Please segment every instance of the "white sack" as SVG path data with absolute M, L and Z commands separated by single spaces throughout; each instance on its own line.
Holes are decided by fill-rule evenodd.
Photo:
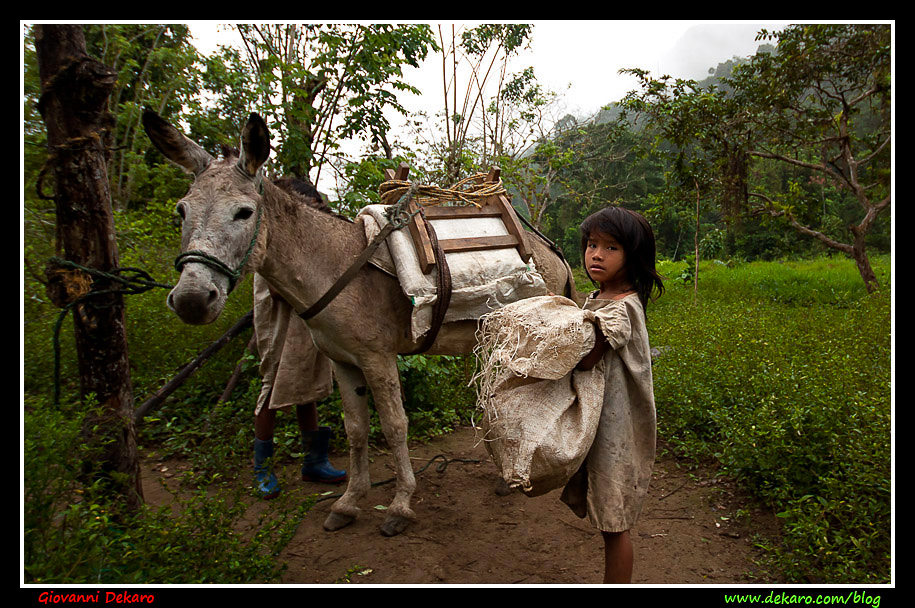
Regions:
M 524 263 L 515 247 L 471 252 L 453 252 L 446 255 L 452 282 L 452 296 L 443 322 L 479 319 L 483 314 L 520 299 L 545 295 L 548 291 L 541 275 L 537 272 L 533 262 Z M 430 329 L 432 320 L 432 306 L 436 299 L 437 264 L 429 274 L 423 274 L 409 230 L 406 228 L 392 232 L 372 259 L 372 263 L 397 277 L 405 294 L 410 298 L 414 306 L 411 324 L 412 337 L 417 340 Z M 473 236 L 508 235 L 500 218 L 462 218 L 455 219 L 429 220 L 440 240 Z M 368 205 L 358 213 L 365 227 L 366 237 L 370 240 L 388 223 L 385 212 L 388 207 L 384 205 Z

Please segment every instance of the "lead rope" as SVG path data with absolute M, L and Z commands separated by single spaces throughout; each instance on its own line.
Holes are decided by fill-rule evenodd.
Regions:
M 61 389 L 60 382 L 60 331 L 64 319 L 69 311 L 91 298 L 108 294 L 136 294 L 143 293 L 153 288 L 166 288 L 171 289 L 173 285 L 155 282 L 145 270 L 132 267 L 121 267 L 108 272 L 86 267 L 71 261 L 52 256 L 49 260 L 48 271 L 49 283 L 59 279 L 64 283 L 59 290 L 50 296 L 53 302 L 62 309 L 54 325 L 52 339 L 54 358 L 54 406 L 59 406 Z M 70 275 L 69 284 L 76 286 L 71 289 L 65 285 L 68 281 L 66 268 L 99 278 L 108 279 L 120 284 L 121 288 L 101 289 L 94 289 L 94 279 L 91 285 L 78 276 Z M 121 274 L 127 272 L 127 277 Z
M 439 454 L 429 459 L 427 463 L 422 467 L 414 472 L 414 475 L 418 476 L 431 466 L 435 461 L 439 460 L 443 461 L 434 469 L 440 474 L 444 473 L 449 464 L 454 463 L 479 464 L 482 460 L 471 458 L 455 458 L 449 459 L 443 454 Z M 340 497 L 343 493 L 330 494 L 332 493 L 324 493 L 318 498 L 316 498 L 315 503 Z M 391 478 L 371 483 L 371 487 L 376 487 L 397 481 L 396 476 Z

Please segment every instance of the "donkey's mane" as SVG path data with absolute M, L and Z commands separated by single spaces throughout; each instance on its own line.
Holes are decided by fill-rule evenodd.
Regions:
M 346 219 L 335 212 L 328 204 L 316 187 L 308 181 L 295 177 L 283 177 L 270 180 L 272 183 L 286 193 L 290 195 L 295 199 L 314 209 Z M 238 148 L 222 144 L 221 146 L 223 158 L 227 160 L 232 159 L 237 159 L 240 155 Z

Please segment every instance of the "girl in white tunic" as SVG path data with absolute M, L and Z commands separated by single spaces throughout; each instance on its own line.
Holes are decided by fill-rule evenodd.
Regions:
M 640 214 L 618 207 L 610 207 L 588 217 L 581 226 L 583 256 L 586 270 L 599 289 L 590 295 L 583 307 L 593 310 L 600 309 L 614 320 L 600 332 L 594 349 L 579 363 L 579 369 L 589 369 L 603 358 L 605 389 L 600 421 L 595 439 L 584 463 L 564 488 L 561 498 L 579 517 L 587 517 L 602 534 L 605 550 L 605 583 L 627 583 L 631 581 L 633 554 L 629 531 L 637 519 L 646 495 L 655 456 L 656 423 L 649 342 L 644 315 L 653 292 L 663 293 L 662 280 L 655 267 L 655 239 L 649 224 Z

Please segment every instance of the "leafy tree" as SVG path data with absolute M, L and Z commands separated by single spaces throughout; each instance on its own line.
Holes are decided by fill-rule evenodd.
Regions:
M 189 127 L 189 136 L 205 148 L 216 153 L 221 145 L 238 146 L 238 136 L 258 102 L 257 80 L 239 49 L 231 46 L 220 46 L 215 53 L 201 59 L 200 90 L 201 98 L 189 106 L 186 119 Z
M 888 210 L 891 203 L 890 172 L 891 118 L 891 42 L 889 25 L 834 25 L 795 25 L 775 34 L 763 30 L 758 37 L 778 40 L 777 53 L 761 53 L 737 68 L 731 81 L 751 140 L 746 155 L 792 167 L 796 178 L 781 192 L 762 186 L 748 192 L 759 208 L 773 217 L 783 217 L 796 230 L 853 257 L 869 291 L 877 288 L 877 280 L 868 258 L 866 239 L 880 214 Z M 823 205 L 821 199 L 797 184 L 833 184 L 837 194 L 849 194 L 859 206 L 858 223 L 849 226 L 851 243 L 843 242 L 805 220 L 804 214 Z
M 577 122 L 568 115 L 558 120 L 556 116 L 560 106 L 560 96 L 557 92 L 544 89 L 536 80 L 533 69 L 529 67 L 512 77 L 491 101 L 486 116 L 492 118 L 492 162 L 501 167 L 503 180 L 515 188 L 533 226 L 543 229 L 549 207 L 555 202 L 556 188 L 563 170 L 571 166 L 576 160 L 574 151 L 557 144 L 557 139 L 564 130 L 575 128 Z
M 111 149 L 108 169 L 113 204 L 116 209 L 124 207 L 143 195 L 137 193 L 137 188 L 148 183 L 147 166 L 143 160 L 149 144 L 141 125 L 141 116 L 144 108 L 151 107 L 162 113 L 177 116 L 184 114 L 184 108 L 195 105 L 199 89 L 198 52 L 191 43 L 189 28 L 184 25 L 129 24 L 93 24 L 84 26 L 88 53 L 117 72 L 117 82 L 109 102 L 116 118 L 111 139 Z
M 458 31 L 453 25 L 449 42 L 439 26 L 439 36 L 442 70 L 445 139 L 435 152 L 442 164 L 440 181 L 447 185 L 457 182 L 468 167 L 474 170 L 487 164 L 487 160 L 502 150 L 505 134 L 506 111 L 511 107 L 503 104 L 512 91 L 521 92 L 530 82 L 531 77 L 516 76 L 507 84 L 509 60 L 523 49 L 531 35 L 533 26 L 526 24 L 484 24 L 477 27 Z M 474 116 L 478 109 L 482 116 L 482 132 L 479 138 L 478 158 L 473 162 L 468 154 L 474 142 L 473 132 Z M 459 98 L 458 66 L 465 62 L 470 68 L 470 73 L 463 91 L 463 96 Z M 496 92 L 489 107 L 484 95 L 494 76 Z
M 652 193 L 658 189 L 661 172 L 654 157 L 639 154 L 642 137 L 624 121 L 599 115 L 589 122 L 578 123 L 569 117 L 564 119 L 565 127 L 553 140 L 567 161 L 559 168 L 554 181 L 558 186 L 553 193 L 555 201 L 541 224 L 547 234 L 569 254 L 579 255 L 578 225 L 589 215 L 610 204 L 617 204 L 646 213 L 650 203 Z M 659 218 L 655 217 L 652 224 L 658 227 Z
M 815 25 L 790 27 L 779 33 L 761 32 L 758 39 L 778 40 L 776 52 L 762 50 L 749 60 L 734 67 L 731 77 L 721 78 L 721 84 L 702 86 L 694 81 L 662 77 L 655 80 L 642 70 L 624 70 L 639 77 L 641 89 L 624 99 L 625 108 L 646 118 L 660 141 L 670 146 L 673 162 L 668 182 L 681 200 L 691 187 L 702 191 L 707 200 L 715 201 L 723 216 L 732 221 L 749 212 L 781 218 L 800 233 L 853 257 L 868 290 L 878 286 L 866 254 L 866 238 L 890 203 L 890 28 L 882 25 Z M 839 199 L 838 206 L 847 214 L 846 197 L 859 206 L 858 222 L 849 226 L 850 244 L 835 236 L 835 215 L 817 211 L 826 210 L 826 183 L 835 188 L 827 193 Z
M 249 69 L 254 73 L 259 107 L 276 124 L 281 126 L 277 157 L 282 172 L 304 179 L 312 179 L 317 183 L 323 165 L 337 153 L 342 141 L 355 137 L 384 147 L 390 125 L 384 113 L 389 108 L 402 114 L 406 112 L 397 99 L 396 91 L 420 92 L 403 79 L 403 65 L 417 66 L 435 44 L 429 27 L 425 25 L 340 25 L 336 24 L 276 25 L 236 25 L 243 41 Z

